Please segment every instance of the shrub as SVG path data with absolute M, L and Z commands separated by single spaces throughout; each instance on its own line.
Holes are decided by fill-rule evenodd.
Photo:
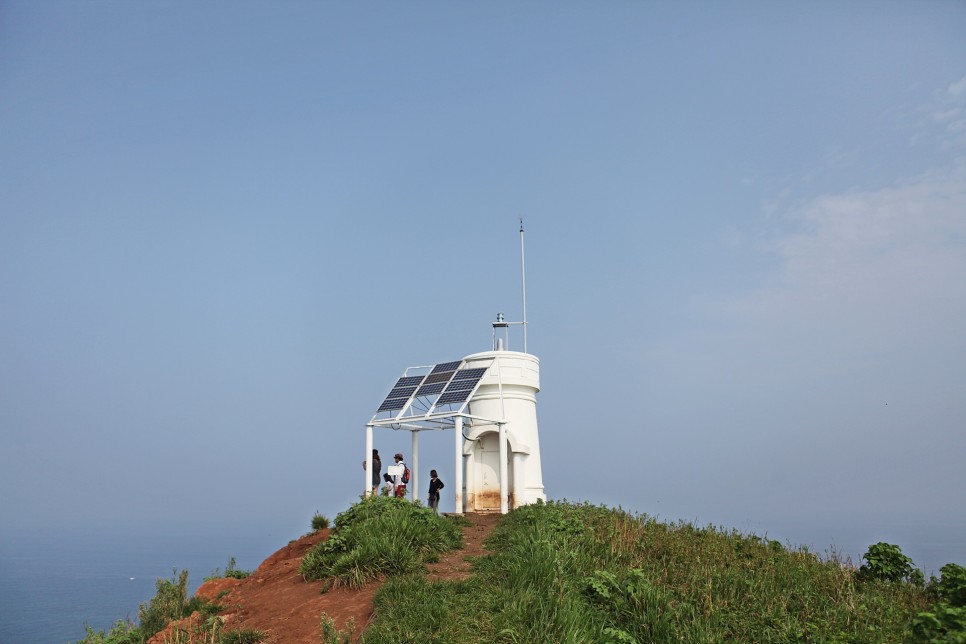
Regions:
M 934 644 L 966 643 L 966 568 L 950 563 L 940 568 L 941 578 L 937 583 L 933 577 L 930 583 L 931 589 L 939 601 L 927 610 L 919 613 L 911 623 L 912 637 L 910 641 Z
M 911 641 L 919 643 L 942 644 L 946 643 L 950 644 L 966 642 L 966 607 L 958 606 L 951 606 L 945 603 L 938 603 L 927 611 L 921 612 L 912 620 L 911 626 L 912 636 Z
M 249 629 L 237 631 L 229 631 L 222 634 L 218 640 L 218 644 L 257 644 L 263 641 L 267 636 L 265 632 L 258 630 Z
M 316 531 L 328 528 L 330 524 L 329 518 L 323 515 L 316 511 L 316 514 L 312 517 L 311 524 L 313 531 Z
M 83 640 L 78 640 L 77 644 L 140 644 L 144 639 L 135 625 L 125 620 L 116 620 L 110 631 L 106 634 L 104 630 L 96 631 L 88 625 L 85 625 L 85 636 Z
M 230 557 L 230 558 L 223 577 L 237 579 L 245 579 L 251 575 L 251 571 L 247 571 L 236 568 L 235 557 Z
M 868 550 L 862 557 L 867 562 L 860 567 L 859 575 L 862 580 L 877 580 L 891 582 L 897 582 L 909 578 L 913 572 L 912 560 L 903 554 L 898 546 L 882 542 L 870 545 Z
M 148 639 L 161 630 L 171 621 L 183 617 L 187 599 L 188 570 L 184 570 L 179 573 L 175 570 L 171 580 L 158 579 L 156 583 L 156 595 L 146 604 L 140 604 L 138 616 L 139 628 L 145 640 Z
M 941 575 L 941 579 L 937 585 L 938 594 L 941 600 L 953 606 L 960 607 L 966 606 L 966 568 L 956 564 L 950 563 L 945 565 L 940 569 Z
M 245 579 L 251 575 L 251 571 L 247 571 L 236 568 L 236 562 L 234 557 L 230 557 L 228 564 L 224 572 L 216 568 L 209 576 L 205 577 L 205 581 L 222 578 Z
M 355 626 L 355 621 L 352 617 L 347 621 L 345 630 L 338 629 L 335 622 L 327 613 L 323 612 L 321 616 L 321 642 L 324 644 L 351 644 L 354 638 Z

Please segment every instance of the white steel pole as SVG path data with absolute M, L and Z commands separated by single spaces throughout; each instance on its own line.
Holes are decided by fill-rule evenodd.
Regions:
M 502 379 L 502 363 L 498 358 L 494 363 L 496 366 L 501 407 L 502 422 L 498 424 L 499 436 L 500 482 L 500 509 L 502 515 L 508 513 L 508 487 L 506 425 L 506 419 L 505 402 Z
M 508 487 L 507 452 L 506 428 L 504 423 L 499 423 L 499 448 L 500 470 L 500 510 L 501 514 L 508 514 Z
M 418 437 L 420 432 L 416 431 L 411 431 L 412 457 L 411 478 L 410 483 L 411 501 L 415 502 L 417 498 L 418 482 L 419 460 Z
M 454 486 L 455 496 L 455 515 L 463 515 L 463 473 L 462 469 L 463 449 L 462 443 L 463 435 L 463 420 L 462 416 L 456 416 L 454 431 L 455 436 L 454 440 L 455 452 Z
M 527 354 L 527 328 L 526 305 L 526 291 L 525 268 L 524 241 L 524 234 L 523 219 L 521 216 L 520 221 L 521 260 L 522 289 L 523 309 L 523 352 Z
M 366 478 L 364 490 L 364 496 L 370 496 L 372 493 L 372 484 L 371 484 L 373 468 L 374 467 L 372 455 L 373 445 L 373 429 L 372 425 L 366 425 L 366 436 L 365 440 L 366 444 L 365 451 L 365 457 L 366 467 L 365 476 Z

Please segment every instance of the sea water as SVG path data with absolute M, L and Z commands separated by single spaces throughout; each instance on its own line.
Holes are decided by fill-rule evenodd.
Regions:
M 217 569 L 225 570 L 230 557 L 235 557 L 237 569 L 252 570 L 285 543 L 267 543 L 266 537 L 233 535 L 123 537 L 119 535 L 80 538 L 61 536 L 1 537 L 0 542 L 0 644 L 62 644 L 84 638 L 86 623 L 96 630 L 108 631 L 115 620 L 128 618 L 135 622 L 139 605 L 155 596 L 157 579 L 173 579 L 175 570 L 189 570 L 189 593 L 193 593 L 205 578 Z

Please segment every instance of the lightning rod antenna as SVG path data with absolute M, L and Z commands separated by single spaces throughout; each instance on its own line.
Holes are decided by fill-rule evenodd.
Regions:
M 527 354 L 527 328 L 526 305 L 526 289 L 525 266 L 524 239 L 524 234 L 523 217 L 520 217 L 520 229 L 521 255 L 522 296 L 523 304 L 523 352 Z

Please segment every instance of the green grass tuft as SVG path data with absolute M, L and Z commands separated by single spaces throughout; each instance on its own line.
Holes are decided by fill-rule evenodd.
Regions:
M 311 523 L 311 527 L 313 531 L 316 531 L 324 529 L 329 528 L 330 524 L 329 518 L 322 514 L 317 511 L 312 518 Z
M 222 578 L 245 579 L 251 575 L 251 571 L 247 571 L 236 568 L 236 562 L 234 557 L 230 557 L 224 573 L 220 569 L 216 569 L 209 575 L 204 578 L 205 581 Z
M 330 581 L 329 587 L 359 588 L 380 575 L 400 575 L 423 570 L 423 560 L 433 554 L 458 548 L 462 542 L 462 531 L 451 520 L 437 516 L 430 510 L 402 499 L 375 496 L 365 498 L 337 516 L 335 529 L 328 539 L 320 543 L 303 557 L 299 571 L 307 579 L 326 579 Z

